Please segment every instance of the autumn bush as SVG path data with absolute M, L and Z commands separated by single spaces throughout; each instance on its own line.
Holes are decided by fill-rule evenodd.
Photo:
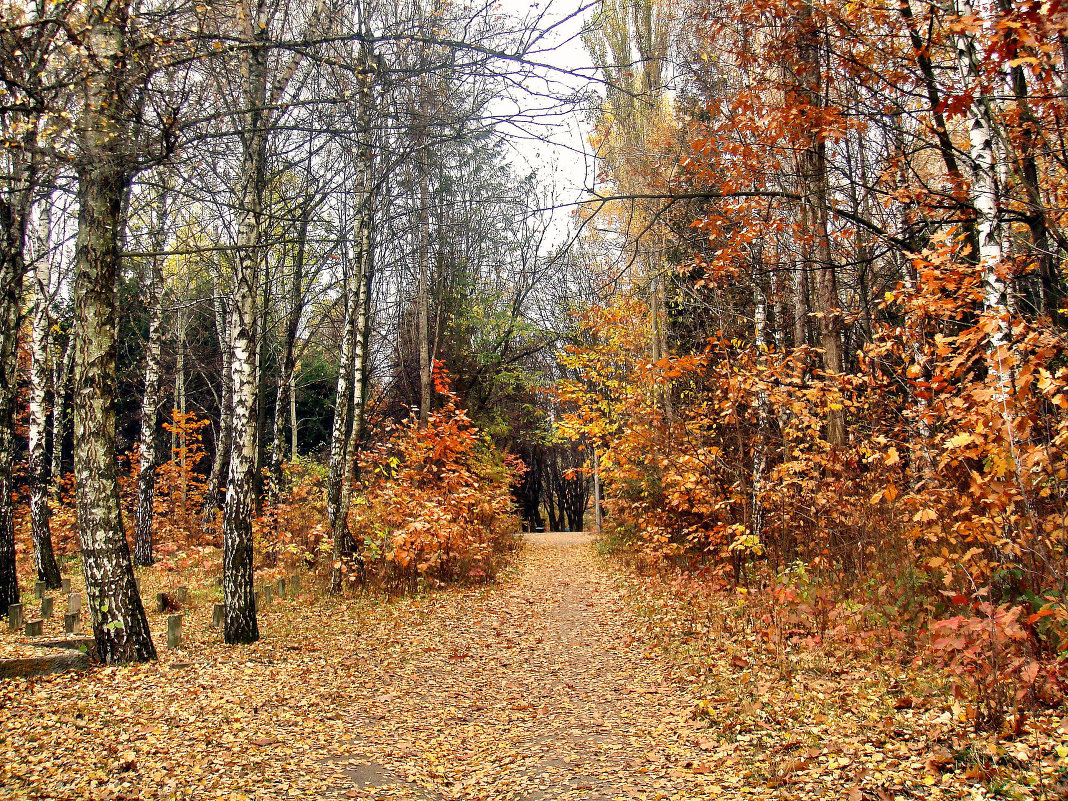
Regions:
M 257 548 L 264 556 L 264 561 L 273 565 L 314 565 L 329 547 L 329 528 L 325 497 L 328 470 L 325 466 L 311 458 L 299 456 L 284 463 L 282 484 L 264 506 L 263 512 L 254 522 L 254 535 L 257 541 Z
M 171 440 L 170 458 L 157 468 L 154 514 L 154 535 L 159 542 L 202 544 L 214 537 L 214 530 L 204 525 L 202 513 L 207 487 L 202 468 L 207 458 L 203 443 L 203 431 L 211 422 L 191 412 L 184 413 L 172 408 L 169 420 L 162 425 Z M 130 473 L 131 477 L 137 477 L 138 459 L 133 458 Z M 135 491 L 136 480 L 130 479 L 131 493 Z
M 437 370 L 434 378 L 440 404 L 423 426 L 415 413 L 399 425 L 391 425 L 384 442 L 364 455 L 359 468 L 363 481 L 350 512 L 350 524 L 365 575 L 393 588 L 414 588 L 421 584 L 436 585 L 450 581 L 477 581 L 492 578 L 520 529 L 511 489 L 523 466 L 515 457 L 499 452 L 465 414 L 444 373 Z
M 1063 699 L 1061 677 L 1066 654 L 1064 484 L 1067 466 L 1063 446 L 1068 437 L 1068 353 L 1059 332 L 1018 318 L 1011 321 L 1012 338 L 998 354 L 984 348 L 993 321 L 979 310 L 975 285 L 956 274 L 975 269 L 932 254 L 916 288 L 900 287 L 885 300 L 903 323 L 884 326 L 861 355 L 862 370 L 849 377 L 827 377 L 814 368 L 807 348 L 782 353 L 725 335 L 713 336 L 696 353 L 648 362 L 648 307 L 634 295 L 584 312 L 577 322 L 577 336 L 562 360 L 577 378 L 561 382 L 557 391 L 568 412 L 561 429 L 598 442 L 606 500 L 606 529 L 648 565 L 682 567 L 723 585 L 748 585 L 753 603 L 765 604 L 769 643 L 885 630 L 883 642 L 936 659 L 976 695 L 977 722 L 991 726 L 1013 704 Z M 847 446 L 830 446 L 825 437 L 827 412 L 833 403 L 845 408 L 851 431 Z M 948 295 L 966 324 L 944 331 L 945 310 L 921 300 Z M 1011 387 L 1003 393 L 993 359 L 1012 373 Z

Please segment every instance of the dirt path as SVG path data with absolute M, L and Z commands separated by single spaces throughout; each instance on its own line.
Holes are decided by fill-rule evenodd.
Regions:
M 677 792 L 697 788 L 693 774 L 684 779 L 673 767 L 686 760 L 690 702 L 665 678 L 667 670 L 633 638 L 635 628 L 618 590 L 593 557 L 588 536 L 571 534 L 534 535 L 515 577 L 485 594 L 466 596 L 460 604 L 436 607 L 426 622 L 428 633 L 446 632 L 441 642 L 419 653 L 392 675 L 387 688 L 391 718 L 365 728 L 355 749 L 366 766 L 350 772 L 358 787 L 343 788 L 349 795 L 387 798 L 594 799 L 676 797 Z M 412 631 L 412 646 L 422 641 L 421 633 Z
M 708 797 L 710 778 L 681 767 L 693 758 L 697 735 L 689 718 L 694 703 L 666 678 L 668 669 L 634 634 L 638 629 L 614 579 L 606 573 L 585 536 L 551 534 L 533 536 L 513 571 L 489 587 L 441 592 L 390 603 L 286 602 L 263 614 L 264 641 L 244 649 L 217 645 L 204 620 L 186 620 L 196 642 L 184 653 L 165 652 L 157 664 L 0 683 L 0 796 L 63 798 L 267 798 L 320 797 L 402 799 L 587 799 Z

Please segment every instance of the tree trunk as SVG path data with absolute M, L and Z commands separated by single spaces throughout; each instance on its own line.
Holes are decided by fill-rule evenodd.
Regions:
M 68 339 L 61 358 L 56 358 L 53 366 L 52 377 L 53 406 L 52 423 L 51 490 L 58 498 L 62 474 L 64 445 L 67 431 L 67 402 L 68 386 L 73 367 L 73 334 Z
M 116 335 L 116 282 L 119 267 L 120 205 L 129 179 L 119 149 L 126 146 L 123 87 L 127 67 L 125 33 L 128 20 L 127 5 L 106 0 L 91 0 L 86 7 L 93 68 L 85 80 L 80 136 L 82 162 L 79 168 L 80 207 L 73 296 L 75 352 L 73 365 L 74 457 L 78 524 L 86 589 L 99 658 L 106 663 L 154 660 L 155 650 L 137 586 L 121 513 L 115 452 Z
M 805 347 L 808 343 L 808 315 L 809 311 L 808 296 L 808 282 L 804 264 L 799 264 L 792 270 L 793 314 L 793 347 L 798 348 Z
M 984 307 L 987 312 L 999 317 L 999 324 L 991 335 L 990 347 L 996 361 L 998 350 L 1009 341 L 1007 282 L 1000 272 L 1003 249 L 1001 223 L 997 198 L 997 179 L 994 148 L 994 124 L 990 114 L 989 99 L 982 91 L 977 57 L 973 37 L 963 32 L 956 35 L 958 65 L 965 87 L 974 87 L 975 99 L 969 104 L 967 116 L 969 128 L 969 159 L 971 171 L 971 198 L 975 209 L 978 246 L 978 261 L 984 271 Z M 963 17 L 973 17 L 975 13 L 970 0 L 956 0 L 956 12 Z M 993 369 L 998 373 L 1000 382 L 1007 392 L 1008 372 L 996 362 Z
M 829 230 L 826 138 L 821 117 L 823 108 L 821 63 L 820 58 L 820 30 L 809 5 L 803 3 L 797 15 L 797 81 L 794 101 L 803 112 L 807 127 L 807 141 L 798 156 L 798 170 L 801 183 L 805 271 L 815 277 L 815 297 L 818 315 L 818 329 L 823 355 L 824 371 L 832 384 L 836 384 L 844 371 L 844 352 L 841 333 L 842 315 L 838 293 L 836 268 L 833 262 Z M 844 407 L 833 391 L 827 408 L 827 442 L 840 447 L 848 441 Z
M 44 200 L 39 221 L 38 243 L 33 272 L 34 299 L 31 342 L 31 362 L 28 437 L 30 488 L 30 518 L 38 580 L 44 581 L 50 589 L 58 589 L 61 584 L 60 572 L 54 553 L 49 520 L 48 489 L 48 468 L 45 444 L 47 425 L 46 401 L 50 374 L 48 362 L 50 319 L 49 309 L 51 276 L 50 243 L 50 195 Z
M 220 419 L 215 453 L 209 478 L 203 513 L 205 523 L 209 523 L 214 519 L 216 511 L 222 504 L 223 477 L 228 474 L 233 437 L 233 399 L 232 352 L 233 346 L 231 330 L 225 305 L 221 298 L 221 282 L 213 302 L 216 327 L 220 346 L 222 365 L 222 378 Z
M 430 296 L 429 283 L 429 241 L 430 235 L 428 181 L 425 150 L 420 157 L 420 201 L 421 207 L 418 236 L 420 237 L 418 259 L 416 327 L 419 369 L 420 405 L 419 418 L 420 426 L 426 426 L 430 414 L 433 394 L 432 381 L 433 365 L 431 355 L 429 315 Z
M 186 388 L 186 355 L 187 319 L 184 309 L 179 311 L 176 324 L 177 344 L 177 354 L 175 378 L 174 406 L 181 418 L 183 424 L 177 427 L 172 436 L 172 454 L 177 453 L 179 457 L 180 481 L 180 500 L 183 514 L 186 508 L 188 493 L 187 446 L 187 436 L 185 424 L 185 416 L 187 411 Z
M 369 120 L 364 118 L 361 125 L 365 135 L 365 144 L 361 157 L 358 194 L 361 198 L 357 232 L 359 236 L 359 272 L 356 317 L 353 327 L 353 356 L 350 368 L 352 379 L 351 412 L 341 469 L 341 478 L 336 512 L 332 520 L 333 530 L 335 569 L 332 578 L 332 590 L 337 593 L 341 588 L 341 574 L 338 568 L 342 558 L 351 554 L 356 549 L 348 524 L 348 514 L 357 477 L 356 457 L 363 429 L 365 392 L 370 321 L 370 305 L 374 267 L 372 232 L 372 200 L 370 192 L 372 157 L 369 140 Z M 362 117 L 370 115 L 369 100 L 365 100 Z M 365 84 L 368 95 L 370 76 L 366 76 Z
M 921 74 L 940 154 L 946 169 L 947 174 L 955 187 L 962 187 L 963 177 L 956 156 L 956 151 L 944 117 L 943 103 L 934 66 L 930 56 L 930 48 L 923 39 L 912 11 L 910 0 L 898 0 L 899 12 L 908 29 L 911 48 Z M 964 224 L 968 240 L 973 250 L 972 258 L 978 258 L 974 252 L 978 246 L 976 224 L 974 219 L 968 219 Z
M 148 298 L 149 325 L 146 346 L 146 369 L 142 409 L 137 518 L 134 559 L 138 565 L 146 566 L 154 563 L 153 544 L 154 497 L 156 478 L 156 468 L 160 441 L 158 419 L 160 406 L 163 296 L 162 256 L 152 256 L 147 266 L 148 272 L 146 287 Z M 164 243 L 165 213 L 160 213 L 156 251 L 162 251 Z M 167 203 L 165 195 L 159 203 Z
M 25 266 L 23 249 L 27 223 L 28 189 L 20 187 L 14 193 L 0 199 L 0 235 L 4 238 L 0 245 L 0 368 L 0 610 L 19 602 L 14 531 L 13 466 L 15 455 L 14 421 L 17 396 L 16 373 L 17 363 L 20 303 Z
M 757 414 L 755 447 L 753 459 L 751 490 L 751 506 L 750 535 L 759 543 L 763 535 L 764 513 L 762 498 L 766 483 L 767 445 L 770 410 L 767 396 L 762 387 L 757 390 L 756 409 Z M 754 293 L 756 304 L 755 313 L 754 340 L 758 355 L 758 364 L 765 361 L 769 343 L 767 336 L 767 303 L 762 285 L 756 284 Z
M 594 497 L 594 507 L 596 534 L 600 535 L 602 530 L 601 489 L 601 485 L 599 467 L 599 458 L 596 444 L 592 446 L 593 456 L 593 475 Z
M 245 133 L 238 199 L 237 261 L 234 278 L 232 315 L 230 328 L 232 337 L 233 439 L 223 516 L 224 620 L 224 639 L 227 644 L 249 643 L 259 639 L 253 579 L 254 563 L 252 525 L 255 480 L 257 375 L 256 368 L 258 270 L 260 261 L 261 222 L 267 135 L 264 116 L 264 108 L 267 96 L 266 51 L 262 41 L 266 31 L 263 6 L 258 14 L 245 13 L 246 27 L 244 38 L 250 46 L 245 54 Z
M 290 449 L 291 458 L 296 458 L 299 452 L 298 447 L 298 424 L 296 399 L 297 381 L 297 375 L 300 364 L 295 364 L 293 369 L 290 374 L 290 382 L 288 395 L 289 399 L 290 433 L 291 438 Z
M 270 289 L 271 283 L 269 263 L 261 259 L 264 274 L 260 282 L 262 290 L 262 300 L 257 314 L 255 336 L 254 380 L 255 384 L 255 414 L 253 438 L 254 446 L 253 493 L 254 500 L 253 513 L 257 517 L 262 514 L 264 494 L 264 481 L 263 472 L 265 461 L 267 411 L 266 407 L 267 387 L 267 372 L 266 368 L 267 350 L 267 314 L 270 307 Z
M 282 362 L 278 376 L 274 417 L 271 471 L 273 492 L 278 493 L 282 485 L 285 451 L 284 425 L 285 415 L 295 371 L 296 341 L 303 309 L 301 300 L 303 291 L 305 250 L 310 211 L 303 216 L 298 233 L 297 247 L 289 289 L 289 305 Z
M 556 490 L 554 479 L 554 471 L 556 467 L 551 456 L 545 460 L 543 467 L 544 472 L 543 486 L 547 488 L 546 497 L 546 508 L 548 520 L 548 526 L 550 530 L 555 531 L 561 530 L 561 525 L 557 515 L 555 498 Z
M 1038 158 L 1041 124 L 1036 118 L 1029 104 L 1027 73 L 1023 65 L 1016 63 L 1010 67 L 1010 80 L 1020 120 L 1017 155 L 1013 161 L 1016 175 L 1027 196 L 1025 219 L 1030 234 L 1034 264 L 1036 268 L 1040 291 L 1040 300 L 1036 305 L 1039 310 L 1048 314 L 1055 324 L 1063 325 L 1064 321 L 1061 306 L 1065 296 L 1065 288 L 1051 250 L 1051 229 L 1048 211 L 1042 196 Z M 1017 52 L 1020 38 L 1014 29 L 1007 28 L 1003 34 L 1011 52 Z M 999 0 L 1001 11 L 1008 13 L 1012 11 L 1012 0 Z M 1058 244 L 1064 247 L 1063 237 L 1057 236 Z
M 353 352 L 356 346 L 356 329 L 358 317 L 358 288 L 361 282 L 359 275 L 349 275 L 344 283 L 345 311 L 338 367 L 334 415 L 331 436 L 327 493 L 327 506 L 328 518 L 335 536 L 334 549 L 340 553 L 336 536 L 338 529 L 338 512 L 345 475 L 345 453 L 352 422 L 351 410 L 354 384 L 352 374 Z M 360 260 L 358 256 L 355 266 L 358 271 Z

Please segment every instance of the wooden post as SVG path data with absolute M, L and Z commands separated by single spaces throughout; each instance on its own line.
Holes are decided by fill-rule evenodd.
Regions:
M 183 615 L 179 614 L 168 615 L 167 628 L 167 647 L 173 649 L 181 648 Z
M 23 612 L 23 605 L 21 603 L 9 605 L 7 613 L 9 626 L 9 631 L 16 631 L 22 628 L 24 623 Z

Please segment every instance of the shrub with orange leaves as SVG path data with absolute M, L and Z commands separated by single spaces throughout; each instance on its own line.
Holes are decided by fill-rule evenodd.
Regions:
M 184 413 L 172 408 L 170 421 L 164 423 L 164 428 L 171 436 L 171 458 L 157 469 L 154 520 L 154 535 L 162 543 L 182 541 L 191 544 L 201 544 L 204 540 L 213 536 L 214 532 L 205 529 L 201 513 L 207 487 L 201 468 L 206 456 L 202 440 L 202 430 L 211 423 L 206 419 L 199 419 L 195 413 Z M 131 475 L 136 476 L 139 460 L 131 458 Z M 131 480 L 130 485 L 136 488 L 136 480 Z
M 265 504 L 262 515 L 255 519 L 253 529 L 257 544 L 257 551 L 263 554 L 265 562 L 276 564 L 280 562 L 292 566 L 298 563 L 313 565 L 324 550 L 324 543 L 329 550 L 329 528 L 325 498 L 325 488 L 327 480 L 327 468 L 311 459 L 299 457 L 284 463 L 282 488 L 277 498 Z
M 556 391 L 568 412 L 558 425 L 565 433 L 597 442 L 605 492 L 606 528 L 650 565 L 674 565 L 763 589 L 771 628 L 789 637 L 851 636 L 863 627 L 886 630 L 885 642 L 901 642 L 903 629 L 974 690 L 977 723 L 994 725 L 1011 702 L 1060 698 L 1068 625 L 1065 609 L 1064 443 L 1068 441 L 1068 348 L 1062 334 L 1038 322 L 1016 319 L 1001 354 L 986 349 L 991 321 L 981 314 L 969 282 L 958 276 L 970 267 L 930 258 L 919 289 L 893 293 L 887 301 L 904 305 L 908 326 L 883 328 L 861 355 L 862 372 L 847 376 L 822 376 L 805 347 L 782 353 L 721 333 L 708 339 L 702 352 L 648 361 L 648 307 L 631 295 L 585 311 L 578 320 L 575 341 L 561 359 L 571 376 Z M 834 403 L 846 409 L 851 428 L 850 443 L 835 447 L 825 440 L 826 410 Z M 957 294 L 951 301 L 972 323 L 947 333 L 932 299 Z M 1001 393 L 990 365 L 995 358 L 1011 369 L 1011 385 Z M 963 608 L 950 606 L 946 595 L 978 598 Z M 1017 691 L 999 694 L 1009 676 L 1017 680 Z M 819 604 L 797 602 L 811 595 Z
M 363 483 L 350 511 L 350 527 L 354 534 L 365 569 L 389 587 L 416 587 L 420 581 L 432 584 L 458 580 L 482 580 L 493 576 L 503 555 L 514 544 L 519 525 L 510 488 L 523 468 L 516 457 L 499 452 L 468 418 L 443 371 L 435 370 L 434 381 L 441 403 L 422 427 L 416 415 L 391 428 L 389 439 L 365 455 L 360 466 Z

